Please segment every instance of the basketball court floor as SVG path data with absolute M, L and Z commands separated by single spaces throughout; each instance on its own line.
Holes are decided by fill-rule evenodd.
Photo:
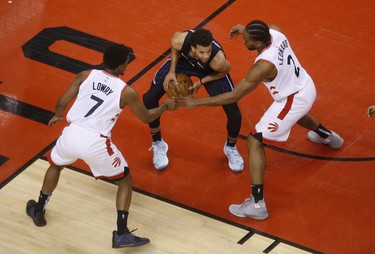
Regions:
M 374 253 L 375 173 L 375 120 L 366 117 L 366 107 L 375 104 L 375 93 L 373 87 L 375 54 L 371 46 L 375 44 L 375 3 L 369 0 L 347 1 L 299 1 L 295 0 L 275 1 L 222 0 L 208 1 L 163 1 L 106 1 L 98 0 L 86 1 L 0 0 L 0 252 L 6 253 L 94 253 L 175 253 Z M 345 140 L 343 147 L 337 150 L 309 142 L 306 137 L 307 131 L 297 126 L 293 129 L 288 143 L 281 149 L 270 146 L 266 148 L 267 162 L 265 185 L 265 196 L 270 217 L 264 221 L 235 217 L 228 212 L 228 205 L 241 202 L 250 194 L 250 181 L 248 172 L 234 173 L 230 171 L 223 150 L 226 137 L 226 118 L 221 107 L 205 107 L 167 112 L 162 116 L 162 135 L 169 145 L 170 164 L 165 171 L 156 171 L 152 164 L 151 139 L 148 126 L 134 117 L 127 107 L 112 132 L 113 140 L 127 159 L 133 176 L 135 191 L 129 219 L 130 227 L 139 229 L 135 233 L 151 238 L 151 245 L 132 249 L 112 250 L 111 245 L 111 233 L 115 226 L 114 185 L 108 182 L 93 180 L 85 163 L 78 162 L 64 169 L 60 182 L 47 208 L 48 225 L 44 228 L 36 228 L 25 213 L 25 203 L 32 198 L 37 198 L 48 163 L 46 157 L 66 123 L 49 128 L 46 124 L 53 114 L 55 102 L 80 70 L 98 67 L 101 63 L 103 50 L 112 43 L 121 43 L 131 48 L 134 54 L 123 78 L 142 96 L 149 88 L 153 75 L 170 54 L 170 40 L 174 32 L 203 27 L 210 30 L 223 47 L 232 66 L 231 76 L 235 84 L 245 76 L 256 55 L 245 48 L 241 37 L 234 41 L 228 39 L 229 28 L 238 23 L 246 24 L 255 18 L 279 25 L 288 37 L 301 63 L 315 81 L 318 97 L 311 112 L 327 127 L 340 134 Z M 265 88 L 261 85 L 256 91 L 241 99 L 239 103 L 243 118 L 240 138 L 237 144 L 240 153 L 247 159 L 246 137 L 272 100 Z M 208 96 L 202 88 L 196 97 Z

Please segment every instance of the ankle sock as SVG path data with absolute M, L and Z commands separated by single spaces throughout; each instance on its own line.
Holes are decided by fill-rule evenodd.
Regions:
M 125 211 L 117 210 L 117 233 L 118 235 L 122 235 L 128 232 L 127 224 L 129 212 L 127 211 Z
M 255 204 L 256 203 L 264 198 L 263 191 L 263 186 L 265 185 L 261 184 L 252 184 L 252 194 L 255 200 Z
M 235 147 L 236 143 L 236 141 L 232 141 L 228 139 L 227 138 L 226 146 Z
M 47 205 L 52 194 L 49 194 L 43 193 L 41 190 L 40 193 L 36 208 L 36 212 L 40 212 L 44 211 Z
M 161 131 L 159 131 L 155 133 L 151 133 L 152 138 L 153 142 L 160 141 L 161 141 Z
M 319 126 L 314 132 L 318 134 L 319 136 L 323 138 L 327 138 L 330 134 L 331 135 L 332 132 L 324 127 L 323 125 L 319 124 Z

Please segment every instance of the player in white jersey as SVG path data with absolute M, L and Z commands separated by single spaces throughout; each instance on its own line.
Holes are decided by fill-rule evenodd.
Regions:
M 147 110 L 140 100 L 136 91 L 118 77 L 124 73 L 129 61 L 129 49 L 122 44 L 114 44 L 105 50 L 103 57 L 104 70 L 95 70 L 83 71 L 77 75 L 65 92 L 58 100 L 56 104 L 55 114 L 49 122 L 50 126 L 64 119 L 63 113 L 68 104 L 75 98 L 77 98 L 66 116 L 70 125 L 65 127 L 55 146 L 52 150 L 49 158 L 50 166 L 45 175 L 43 184 L 38 201 L 29 200 L 26 207 L 26 212 L 32 219 L 35 225 L 40 227 L 46 225 L 45 215 L 45 208 L 58 183 L 61 171 L 65 165 L 71 164 L 80 158 L 88 164 L 95 178 L 106 178 L 114 181 L 118 186 L 116 199 L 117 219 L 117 230 L 112 233 L 112 247 L 117 248 L 143 245 L 149 243 L 149 239 L 135 236 L 129 231 L 127 224 L 132 192 L 132 180 L 126 160 L 111 139 L 111 131 L 124 107 L 128 105 L 133 113 L 145 123 L 151 122 L 169 109 L 175 109 L 176 105 L 173 99 L 167 99 L 159 107 Z
M 314 142 L 328 145 L 333 148 L 340 148 L 344 141 L 339 135 L 321 125 L 309 112 L 316 98 L 315 86 L 311 78 L 302 67 L 294 53 L 288 40 L 278 27 L 274 25 L 268 26 L 260 20 L 254 20 L 246 26 L 239 24 L 230 29 L 229 38 L 234 40 L 239 34 L 243 34 L 243 42 L 247 48 L 258 52 L 254 65 L 250 68 L 245 78 L 236 85 L 233 91 L 212 97 L 202 98 L 186 97 L 178 101 L 185 107 L 208 106 L 215 106 L 233 103 L 254 90 L 263 82 L 266 86 L 274 100 L 255 127 L 255 133 L 251 133 L 247 139 L 249 160 L 248 167 L 250 173 L 252 194 L 241 204 L 230 205 L 229 211 L 239 217 L 248 217 L 260 220 L 268 218 L 268 213 L 263 193 L 264 174 L 266 163 L 264 144 L 282 145 L 287 141 L 292 127 L 297 123 L 310 130 L 307 137 Z

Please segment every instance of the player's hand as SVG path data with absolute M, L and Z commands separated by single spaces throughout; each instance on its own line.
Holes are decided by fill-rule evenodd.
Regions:
M 194 96 L 190 95 L 189 96 L 181 97 L 183 98 L 178 98 L 176 99 L 178 104 L 183 107 L 188 108 L 194 108 L 198 105 L 196 105 L 196 100 L 197 100 Z
M 58 116 L 54 115 L 50 120 L 48 124 L 48 126 L 52 126 L 56 124 L 58 122 L 63 120 L 65 118 L 62 116 Z
M 169 84 L 169 83 L 172 79 L 174 84 L 178 84 L 177 77 L 176 79 L 176 74 L 172 72 L 169 72 L 166 76 L 163 83 L 164 90 L 167 91 Z
M 368 107 L 367 113 L 369 118 L 372 118 L 375 114 L 375 105 Z
M 239 34 L 243 34 L 244 29 L 245 31 L 245 26 L 241 25 L 242 24 L 238 24 L 231 28 L 231 30 L 229 32 L 229 38 L 231 39 L 235 39 L 237 38 Z
M 178 108 L 179 104 L 177 103 L 177 99 L 173 97 L 174 98 L 169 98 L 164 101 L 163 104 L 165 104 L 167 106 L 167 110 L 176 110 Z
M 200 80 L 196 82 L 193 84 L 194 85 L 188 88 L 189 90 L 193 90 L 193 95 L 192 93 L 193 97 L 198 91 L 201 86 L 202 85 Z

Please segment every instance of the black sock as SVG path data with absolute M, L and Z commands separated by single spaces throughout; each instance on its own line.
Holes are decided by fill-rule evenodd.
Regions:
M 232 141 L 227 138 L 226 146 L 235 147 L 236 143 L 236 141 Z
M 39 198 L 37 203 L 36 212 L 40 212 L 44 211 L 49 200 L 52 194 L 49 194 L 43 193 L 41 190 Z
M 125 211 L 117 210 L 117 233 L 118 235 L 122 235 L 128 232 L 127 224 L 129 212 L 127 211 Z
M 252 194 L 254 197 L 256 203 L 261 200 L 263 199 L 263 184 L 252 184 Z
M 327 138 L 330 134 L 331 136 L 331 131 L 325 128 L 323 125 L 319 124 L 319 127 L 313 132 L 316 132 L 319 136 L 323 138 Z
M 161 131 L 159 131 L 155 133 L 151 133 L 153 142 L 160 141 L 161 141 Z

